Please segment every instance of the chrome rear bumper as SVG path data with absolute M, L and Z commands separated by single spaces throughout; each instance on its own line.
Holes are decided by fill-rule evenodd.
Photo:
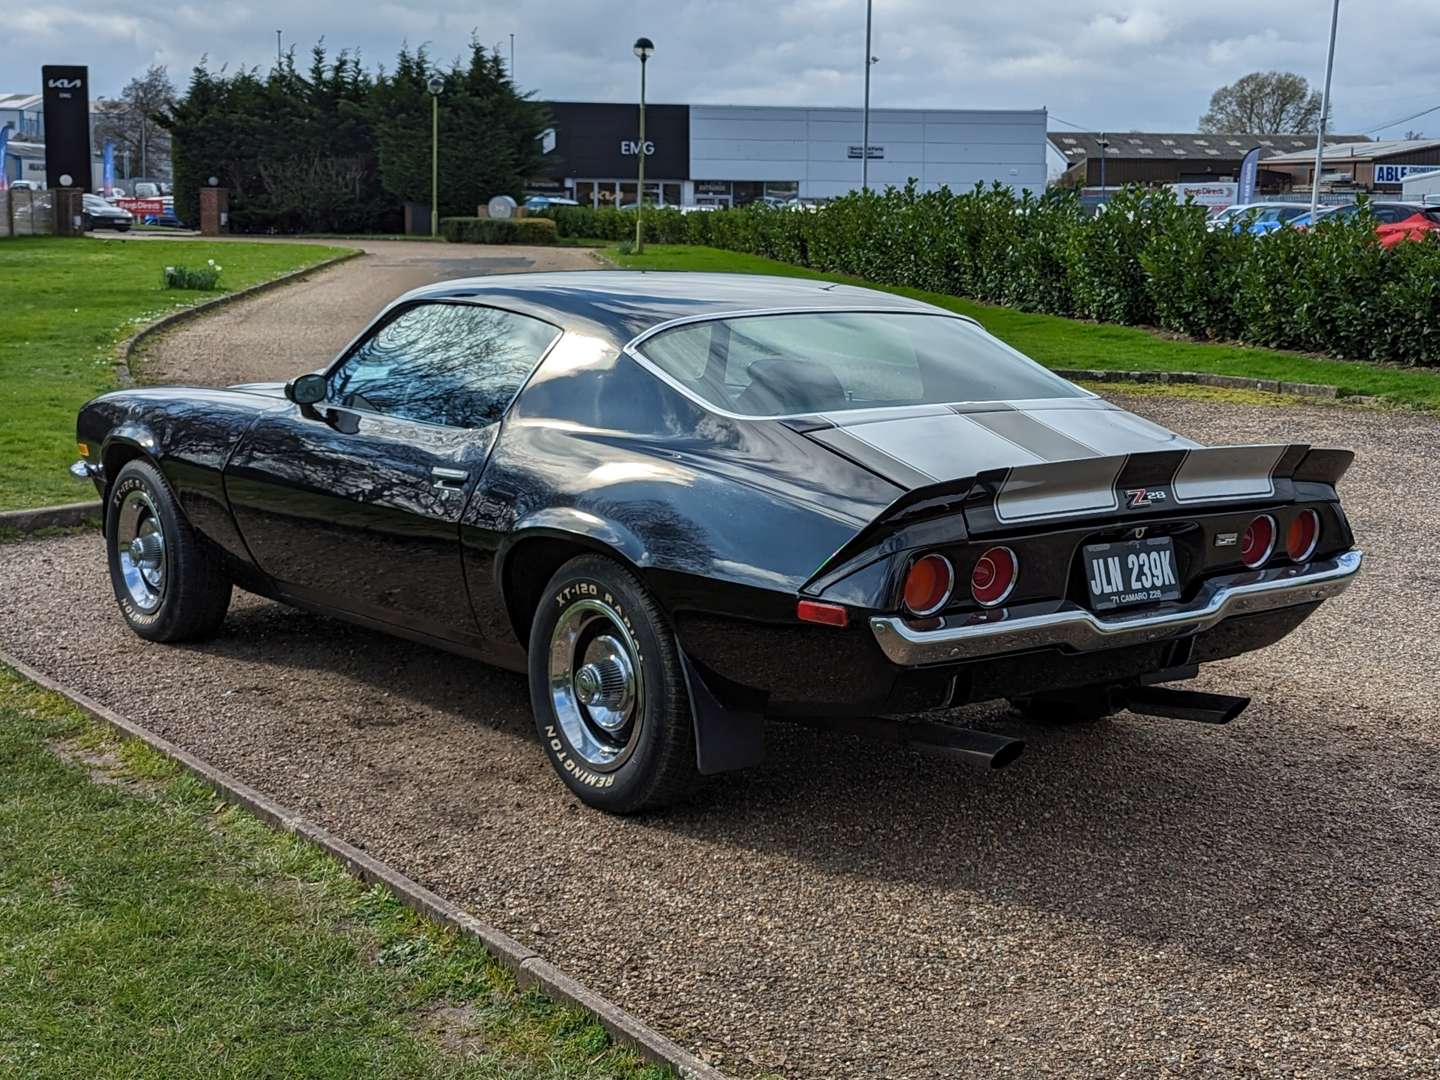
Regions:
M 1355 549 L 1301 567 L 1291 566 L 1227 576 L 1207 581 L 1192 602 L 1159 610 L 1101 616 L 1072 604 L 1054 612 L 1007 620 L 1002 611 L 927 620 L 909 620 L 898 617 L 871 617 L 870 626 L 883 652 L 895 664 L 911 666 L 960 661 L 1051 646 L 1083 652 L 1178 638 L 1210 629 L 1228 618 L 1317 602 L 1336 596 L 1347 588 L 1362 565 L 1362 553 Z

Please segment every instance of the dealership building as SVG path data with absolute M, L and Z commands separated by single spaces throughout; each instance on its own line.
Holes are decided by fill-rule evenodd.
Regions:
M 765 197 L 830 199 L 860 188 L 865 154 L 862 111 L 853 108 L 658 104 L 645 107 L 646 200 L 665 205 L 741 206 Z M 902 186 L 914 178 L 922 189 L 964 189 L 997 181 L 1019 190 L 1043 191 L 1047 180 L 1046 110 L 947 110 L 871 109 L 867 176 L 871 187 Z M 543 134 L 543 169 L 527 186 L 527 193 L 563 195 L 595 208 L 637 202 L 638 106 L 632 103 L 547 102 L 553 126 Z

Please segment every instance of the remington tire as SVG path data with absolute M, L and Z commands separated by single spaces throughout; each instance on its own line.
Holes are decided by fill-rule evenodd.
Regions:
M 547 584 L 531 627 L 529 647 L 530 688 L 537 731 L 552 765 L 573 793 L 590 806 L 618 815 L 666 806 L 691 794 L 698 782 L 692 717 L 673 634 L 664 613 L 636 578 L 615 561 L 599 556 L 583 556 L 566 563 Z
M 156 642 L 177 642 L 204 638 L 214 633 L 223 621 L 231 598 L 232 584 L 215 558 L 185 518 L 166 480 L 152 464 L 139 459 L 128 462 L 117 474 L 106 501 L 105 534 L 108 564 L 114 592 L 123 617 L 137 635 Z

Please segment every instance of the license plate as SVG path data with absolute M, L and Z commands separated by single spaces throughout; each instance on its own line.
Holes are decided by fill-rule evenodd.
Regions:
M 1087 583 L 1090 593 L 1092 609 L 1099 611 L 1135 604 L 1176 600 L 1181 594 L 1172 539 L 1168 537 L 1154 538 L 1085 546 L 1083 550 Z

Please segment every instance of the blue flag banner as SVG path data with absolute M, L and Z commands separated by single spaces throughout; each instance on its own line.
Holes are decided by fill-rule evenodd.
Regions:
M 0 129 L 0 190 L 8 189 L 8 176 L 6 170 L 6 157 L 11 128 L 8 124 Z
M 1247 205 L 1253 202 L 1256 193 L 1258 173 L 1258 166 L 1261 150 L 1260 146 L 1255 146 L 1243 158 L 1240 166 L 1238 178 L 1237 203 L 1241 205 Z
M 107 199 L 113 194 L 115 174 L 114 145 L 112 141 L 106 141 L 103 150 L 103 194 Z

